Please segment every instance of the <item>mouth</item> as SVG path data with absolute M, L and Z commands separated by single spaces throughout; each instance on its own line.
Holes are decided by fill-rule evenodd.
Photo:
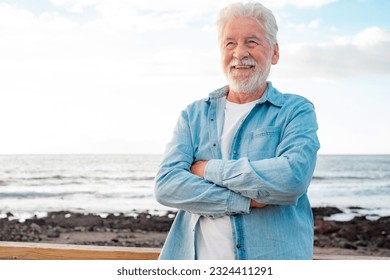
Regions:
M 235 65 L 231 66 L 231 69 L 250 69 L 255 67 L 255 65 Z

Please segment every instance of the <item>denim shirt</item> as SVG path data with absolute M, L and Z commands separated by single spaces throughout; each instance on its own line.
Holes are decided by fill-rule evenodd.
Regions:
M 306 99 L 297 95 L 281 93 L 268 82 L 268 86 L 262 97 L 242 123 L 233 140 L 229 160 L 222 160 L 220 141 L 224 120 L 224 110 L 228 87 L 221 88 L 211 93 L 209 98 L 194 102 L 181 112 L 172 140 L 167 146 L 155 182 L 155 195 L 158 202 L 164 205 L 179 209 L 161 253 L 160 259 L 196 259 L 195 237 L 199 216 L 215 217 L 230 216 L 235 247 L 234 248 L 235 259 L 312 259 L 313 251 L 313 218 L 307 192 L 314 171 L 319 143 L 316 132 L 318 128 L 313 105 Z M 204 178 L 191 174 L 190 169 L 192 162 L 201 160 L 208 160 L 205 171 Z M 250 208 L 251 199 L 268 205 L 263 208 Z

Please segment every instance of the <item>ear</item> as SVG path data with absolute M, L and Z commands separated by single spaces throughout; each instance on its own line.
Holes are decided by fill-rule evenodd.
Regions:
M 275 43 L 273 48 L 273 52 L 271 61 L 272 65 L 278 64 L 277 63 L 279 59 L 279 47 L 278 43 Z

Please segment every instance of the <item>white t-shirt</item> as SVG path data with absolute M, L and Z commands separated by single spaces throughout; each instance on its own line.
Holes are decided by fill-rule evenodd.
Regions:
M 202 260 L 212 259 L 217 260 L 231 260 L 235 259 L 234 254 L 234 247 L 231 224 L 230 220 L 230 216 L 226 216 L 219 218 L 200 217 L 196 239 L 197 259 Z M 226 100 L 224 125 L 221 138 L 221 145 L 222 159 L 229 159 L 229 154 L 233 139 L 242 122 L 258 101 L 258 100 L 243 104 L 233 103 Z

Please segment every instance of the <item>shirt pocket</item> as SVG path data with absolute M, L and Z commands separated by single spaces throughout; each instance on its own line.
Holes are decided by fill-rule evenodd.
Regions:
M 280 141 L 280 137 L 281 129 L 280 127 L 263 127 L 257 129 L 253 131 L 248 144 L 248 152 L 247 152 L 249 160 L 258 160 L 275 157 L 277 148 Z

